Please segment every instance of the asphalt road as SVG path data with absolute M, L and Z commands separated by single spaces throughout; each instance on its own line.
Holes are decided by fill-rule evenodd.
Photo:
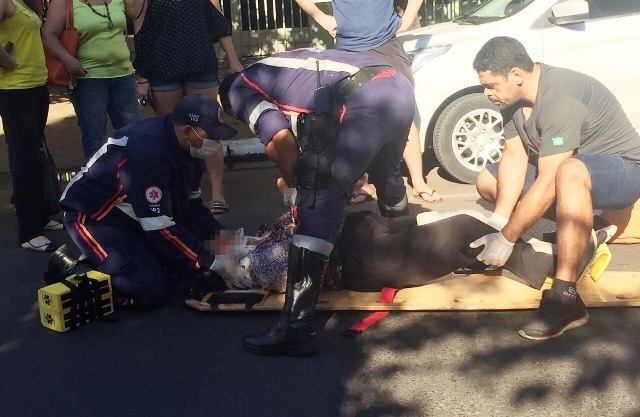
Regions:
M 341 332 L 366 315 L 359 312 L 321 313 L 317 324 L 320 353 L 306 358 L 262 357 L 242 352 L 240 341 L 243 334 L 265 330 L 277 319 L 275 313 L 200 313 L 183 306 L 178 296 L 163 308 L 147 312 L 116 312 L 114 323 L 96 322 L 72 332 L 60 334 L 41 327 L 37 313 L 36 294 L 48 256 L 17 249 L 14 215 L 9 203 L 8 177 L 0 177 L 0 286 L 0 416 L 23 417 L 270 416 L 527 416 L 640 416 L 640 308 L 592 308 L 590 324 L 549 342 L 535 343 L 522 339 L 515 333 L 532 312 L 393 313 L 355 340 L 340 336 Z M 251 234 L 259 225 L 284 211 L 274 186 L 275 169 L 229 170 L 225 175 L 225 190 L 233 210 L 219 219 L 229 227 L 244 227 Z M 472 186 L 448 183 L 431 172 L 430 181 L 446 198 L 445 204 L 421 206 L 412 198 L 412 212 L 436 208 L 479 207 Z M 638 247 L 615 247 L 613 269 L 639 269 Z M 50 236 L 60 243 L 69 241 L 64 232 L 53 232 Z M 375 203 L 354 207 L 375 209 Z

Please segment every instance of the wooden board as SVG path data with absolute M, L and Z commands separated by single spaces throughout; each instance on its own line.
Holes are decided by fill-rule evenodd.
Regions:
M 317 309 L 335 311 L 345 310 L 380 311 L 390 310 L 417 311 L 478 310 L 502 310 L 533 309 L 538 308 L 541 292 L 524 285 L 514 276 L 474 274 L 472 275 L 449 275 L 425 286 L 401 290 L 397 293 L 393 304 L 381 304 L 377 302 L 380 293 L 363 293 L 344 290 L 336 291 L 327 290 L 322 292 L 317 303 Z M 578 292 L 588 307 L 640 307 L 640 272 L 624 271 L 605 271 L 597 282 L 587 277 L 579 283 Z M 265 296 L 261 302 L 249 307 L 243 304 L 219 304 L 216 311 L 260 311 L 281 310 L 284 300 L 284 295 L 264 292 Z M 213 311 L 210 304 L 191 299 L 185 301 L 189 306 L 202 311 Z M 548 282 L 542 289 L 549 288 Z

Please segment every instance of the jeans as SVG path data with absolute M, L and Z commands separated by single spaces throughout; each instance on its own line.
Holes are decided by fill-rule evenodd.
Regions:
M 107 127 L 107 113 L 114 128 L 119 129 L 129 124 L 140 120 L 140 112 L 137 100 L 134 74 L 122 77 L 100 79 L 84 78 L 78 79 L 77 86 L 68 91 L 78 119 L 78 124 L 82 133 L 82 141 L 85 160 L 89 159 L 106 141 Z
M 43 229 L 48 219 L 43 210 L 44 202 L 43 176 L 40 169 L 39 152 L 41 144 L 44 139 L 44 131 L 47 121 L 49 105 L 49 94 L 46 86 L 25 89 L 7 90 L 0 90 L 0 112 L 5 132 L 12 186 L 12 202 L 15 208 L 20 244 L 43 234 Z
M 572 157 L 585 164 L 591 180 L 591 195 L 593 209 L 622 209 L 632 206 L 640 197 L 640 167 L 628 161 L 617 155 L 597 155 L 577 154 Z M 537 175 L 537 168 L 529 162 L 524 186 L 521 195 L 521 199 L 533 183 Z M 499 163 L 487 165 L 487 170 L 497 179 Z

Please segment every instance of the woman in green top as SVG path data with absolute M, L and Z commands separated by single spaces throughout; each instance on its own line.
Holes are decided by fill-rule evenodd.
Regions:
M 38 15 L 21 0 L 0 0 L 0 113 L 6 138 L 12 185 L 12 202 L 15 208 L 18 226 L 19 243 L 23 248 L 39 251 L 52 251 L 56 246 L 42 234 L 47 230 L 62 230 L 62 224 L 54 221 L 50 221 L 47 214 L 43 212 L 44 198 L 43 176 L 40 170 L 39 153 L 43 141 L 49 106 L 49 97 L 46 85 L 47 73 L 40 34 L 41 21 Z
M 49 53 L 63 62 L 76 83 L 75 87 L 69 89 L 69 95 L 74 107 L 82 134 L 84 154 L 86 161 L 99 149 L 106 140 L 107 124 L 107 113 L 114 128 L 118 129 L 141 119 L 137 100 L 135 83 L 129 49 L 126 43 L 126 17 L 133 17 L 137 0 L 73 0 L 73 12 L 74 24 L 80 35 L 76 57 L 71 56 L 60 43 L 59 37 L 65 25 L 65 0 L 54 0 L 50 3 L 43 33 L 44 44 Z

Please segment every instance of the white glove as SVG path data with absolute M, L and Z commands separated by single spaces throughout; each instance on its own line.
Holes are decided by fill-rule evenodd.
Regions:
M 477 248 L 481 246 L 485 246 L 483 250 L 476 258 L 487 265 L 498 267 L 503 266 L 507 261 L 513 250 L 514 243 L 510 242 L 500 232 L 485 235 L 471 243 L 470 242 L 469 248 Z
M 487 222 L 489 225 L 500 231 L 505 227 L 508 222 L 508 219 L 498 214 L 494 213 L 492 213 Z
M 216 259 L 210 268 L 221 276 L 228 288 L 234 288 L 245 289 L 253 287 L 253 283 L 247 272 L 240 264 L 239 259 L 226 259 L 224 260 Z

